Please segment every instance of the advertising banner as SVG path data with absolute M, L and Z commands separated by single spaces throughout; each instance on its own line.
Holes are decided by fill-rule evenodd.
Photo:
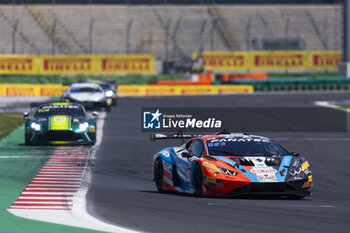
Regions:
M 204 52 L 202 55 L 204 59 L 204 68 L 208 70 L 245 70 L 249 68 L 249 56 L 250 54 L 246 52 Z M 193 53 L 192 58 L 195 59 L 200 55 L 198 53 Z
M 44 74 L 48 75 L 53 74 L 153 74 L 155 71 L 155 59 L 153 55 L 77 55 L 75 56 L 68 55 L 64 56 L 40 56 L 40 74 Z
M 98 66 L 99 70 L 98 73 L 109 74 L 153 74 L 155 71 L 155 57 L 152 55 L 102 55 L 97 57 L 99 65 Z
M 40 62 L 40 67 L 39 74 L 51 75 L 72 74 L 86 74 L 97 73 L 97 68 L 93 62 L 94 61 L 93 56 L 85 55 L 87 56 L 71 56 L 66 55 L 62 56 L 39 56 Z
M 166 85 L 162 86 L 152 85 L 119 85 L 118 88 L 118 95 L 123 96 L 144 96 L 151 95 L 149 96 L 160 95 L 198 95 L 219 94 L 223 94 L 244 93 L 251 93 L 254 91 L 253 86 L 249 85 L 182 85 L 176 86 Z
M 337 69 L 342 59 L 342 51 L 257 51 L 235 52 L 224 52 L 206 51 L 201 54 L 204 60 L 204 68 L 207 70 L 218 71 L 231 70 L 229 71 L 240 70 L 294 70 L 308 70 Z M 196 59 L 199 54 L 194 52 L 191 58 Z
M 339 64 L 342 60 L 342 52 L 340 51 L 314 51 L 310 52 L 311 56 L 309 56 L 309 60 L 310 68 L 315 69 L 337 69 Z
M 0 95 L 3 96 L 61 96 L 62 92 L 65 87 L 59 84 L 6 84 L 0 84 Z
M 248 65 L 252 69 L 262 70 L 279 69 L 307 69 L 308 65 L 307 59 L 308 53 L 303 51 L 281 51 L 265 52 L 260 51 L 256 52 L 251 52 L 252 60 L 253 62 Z
M 37 74 L 38 72 L 38 58 L 34 56 L 9 55 L 0 55 L 0 74 Z
M 118 85 L 118 96 L 149 96 L 172 95 L 194 95 L 217 94 L 251 93 L 254 91 L 253 86 L 249 85 L 198 85 L 168 86 L 146 85 Z M 0 96 L 61 96 L 63 91 L 64 90 L 70 87 L 57 84 L 0 84 Z
M 0 55 L 0 74 L 23 74 L 46 75 L 66 75 L 111 74 L 155 74 L 155 56 L 147 54 L 113 55 L 35 55 L 31 56 L 23 55 L 9 55 Z

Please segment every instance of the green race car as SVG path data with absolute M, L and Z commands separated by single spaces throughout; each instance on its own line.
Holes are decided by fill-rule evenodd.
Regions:
M 25 123 L 25 145 L 45 145 L 68 144 L 75 144 L 79 145 L 84 144 L 94 145 L 96 141 L 96 119 L 97 113 L 94 113 L 94 116 L 88 116 L 83 106 L 77 103 L 49 103 L 40 105 L 30 118 L 28 113 L 23 113 L 26 120 Z

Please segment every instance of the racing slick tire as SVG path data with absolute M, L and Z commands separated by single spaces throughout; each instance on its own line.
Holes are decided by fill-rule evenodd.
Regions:
M 163 187 L 164 180 L 163 175 L 163 164 L 161 159 L 159 158 L 158 157 L 155 161 L 154 168 L 154 180 L 156 185 L 157 191 L 161 193 L 164 192 Z
M 197 164 L 194 171 L 194 176 L 193 185 L 195 190 L 194 193 L 195 196 L 199 196 L 198 197 L 203 195 L 203 175 L 202 168 L 200 164 Z

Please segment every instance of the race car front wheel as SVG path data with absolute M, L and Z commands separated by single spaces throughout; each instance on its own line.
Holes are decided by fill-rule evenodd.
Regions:
M 162 161 L 159 157 L 158 159 L 156 159 L 154 167 L 154 176 L 156 187 L 158 191 L 159 192 L 163 192 L 163 166 Z
M 193 183 L 195 191 L 194 194 L 197 196 L 202 196 L 203 190 L 203 174 L 202 169 L 200 164 L 197 164 L 194 171 L 194 181 Z

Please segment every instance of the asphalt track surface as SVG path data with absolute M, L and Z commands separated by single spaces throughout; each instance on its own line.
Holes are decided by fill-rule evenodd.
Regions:
M 350 99 L 350 93 L 323 93 L 299 94 L 266 94 L 219 96 L 165 97 L 141 98 L 120 98 L 117 106 L 108 114 L 104 127 L 104 133 L 101 146 L 97 153 L 89 191 L 87 196 L 88 210 L 91 214 L 106 222 L 133 229 L 148 232 L 182 232 L 237 232 L 241 233 L 264 232 L 350 232 L 350 203 L 349 199 L 350 187 L 349 183 L 350 173 L 350 136 L 349 131 L 345 133 L 276 133 L 264 134 L 275 139 L 290 151 L 297 151 L 309 160 L 313 172 L 314 186 L 311 196 L 301 200 L 273 199 L 265 198 L 255 199 L 233 198 L 200 198 L 187 195 L 169 194 L 157 194 L 152 178 L 152 155 L 166 146 L 176 145 L 181 142 L 175 141 L 160 141 L 155 143 L 149 142 L 149 134 L 141 132 L 140 120 L 141 116 L 141 107 L 201 107 L 292 106 L 296 107 L 311 106 L 315 100 L 339 100 Z

